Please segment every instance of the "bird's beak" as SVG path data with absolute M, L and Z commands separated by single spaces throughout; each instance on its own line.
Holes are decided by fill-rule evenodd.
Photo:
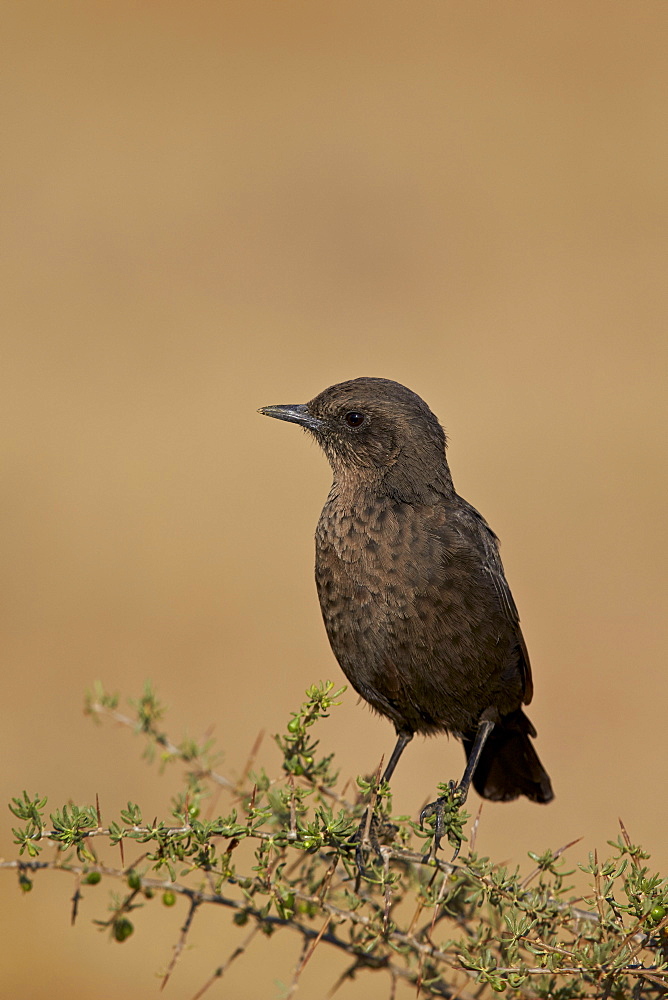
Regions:
M 260 408 L 258 412 L 265 415 L 290 422 L 296 423 L 311 431 L 318 431 L 323 423 L 310 413 L 306 404 L 290 404 L 288 405 L 274 405 Z

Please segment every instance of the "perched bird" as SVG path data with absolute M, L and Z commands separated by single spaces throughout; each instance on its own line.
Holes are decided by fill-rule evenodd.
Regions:
M 553 798 L 552 784 L 533 747 L 534 727 L 522 709 L 532 698 L 531 668 L 517 613 L 498 552 L 498 540 L 481 515 L 455 492 L 446 456 L 444 430 L 424 401 L 403 385 L 381 378 L 359 378 L 329 387 L 306 404 L 267 406 L 258 412 L 301 425 L 321 445 L 333 470 L 333 484 L 316 528 L 316 581 L 324 622 L 333 652 L 353 688 L 378 712 L 393 722 L 398 738 L 383 777 L 388 781 L 413 734 L 447 732 L 462 740 L 468 761 L 457 791 L 464 802 L 471 782 L 482 797 L 505 802 L 521 795 L 545 804 Z

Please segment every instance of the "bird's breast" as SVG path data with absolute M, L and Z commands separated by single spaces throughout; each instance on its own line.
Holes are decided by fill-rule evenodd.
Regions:
M 415 591 L 429 585 L 431 576 L 440 575 L 444 557 L 444 533 L 435 531 L 430 513 L 399 502 L 385 499 L 348 505 L 328 501 L 323 510 L 316 533 L 316 570 L 322 600 L 330 586 L 335 588 L 338 599 L 353 596 L 365 602 L 372 599 L 379 603 L 396 607 L 404 605 Z
M 431 731 L 436 727 L 464 733 L 484 709 L 495 702 L 497 686 L 514 689 L 508 692 L 508 705 L 515 708 L 521 698 L 514 680 L 516 674 L 515 631 L 505 621 L 493 587 L 482 570 L 482 556 L 460 530 L 446 507 L 416 506 L 389 500 L 356 507 L 330 501 L 325 506 L 316 532 L 316 579 L 323 618 L 333 651 L 352 684 L 376 709 L 412 731 Z M 506 667 L 512 672 L 511 683 L 504 680 Z

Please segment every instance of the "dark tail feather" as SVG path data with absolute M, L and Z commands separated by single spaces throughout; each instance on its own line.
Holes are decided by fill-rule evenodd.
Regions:
M 535 802 L 546 803 L 552 800 L 554 796 L 550 780 L 533 747 L 531 737 L 536 735 L 535 729 L 521 709 L 504 717 L 502 722 L 496 725 L 487 739 L 473 776 L 473 786 L 483 798 L 498 801 L 510 801 L 523 795 Z M 468 759 L 473 743 L 473 739 L 464 738 L 463 742 Z

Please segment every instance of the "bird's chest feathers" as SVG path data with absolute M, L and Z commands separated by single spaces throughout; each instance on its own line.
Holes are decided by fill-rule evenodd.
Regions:
M 373 500 L 347 504 L 331 498 L 324 507 L 316 533 L 316 565 L 319 582 L 334 587 L 340 591 L 348 588 L 363 589 L 377 597 L 389 597 L 396 588 L 404 591 L 428 584 L 425 569 L 440 562 L 440 541 L 424 510 L 392 500 Z

